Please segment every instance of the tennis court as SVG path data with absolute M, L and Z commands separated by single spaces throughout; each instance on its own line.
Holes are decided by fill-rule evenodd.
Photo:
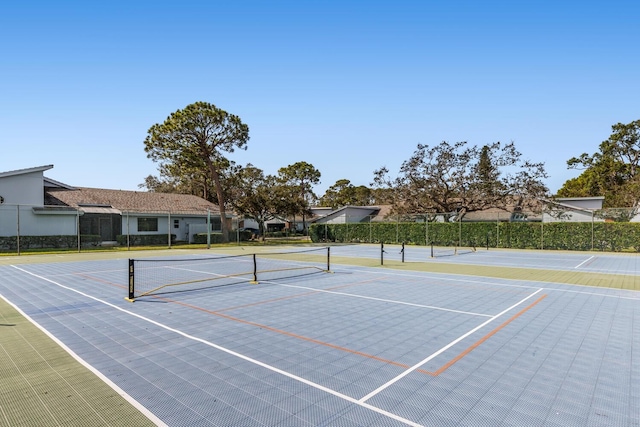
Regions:
M 610 282 L 636 280 L 639 256 L 518 251 L 479 251 L 431 259 L 429 248 L 405 248 L 403 264 L 399 246 L 385 246 L 385 267 L 380 267 L 381 248 L 375 245 L 331 247 L 331 273 L 319 269 L 303 274 L 258 276 L 258 283 L 223 267 L 237 261 L 229 259 L 204 274 L 235 275 L 216 282 L 216 288 L 200 287 L 148 294 L 126 302 L 129 265 L 126 259 L 19 263 L 0 266 L 0 295 L 76 354 L 85 364 L 101 374 L 112 387 L 153 424 L 176 426 L 430 426 L 467 425 L 559 426 L 640 425 L 640 295 L 637 291 L 571 284 L 585 277 L 606 277 Z M 171 251 L 176 263 L 150 269 L 182 271 L 190 284 L 193 273 L 203 274 L 204 266 L 185 261 L 230 253 L 213 250 L 187 253 Z M 9 390 L 3 390 L 0 402 L 5 425 L 11 425 Z M 289 265 L 326 264 L 322 258 L 308 260 L 293 258 Z M 491 278 L 486 274 L 487 267 L 497 273 Z M 117 420 L 103 425 L 122 425 Z

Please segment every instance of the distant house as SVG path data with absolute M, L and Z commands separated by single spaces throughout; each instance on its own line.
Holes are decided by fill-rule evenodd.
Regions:
M 314 224 L 337 224 L 382 221 L 384 215 L 388 214 L 391 206 L 347 206 L 334 209 L 330 207 L 314 207 L 309 207 L 310 215 L 304 219 L 307 225 Z M 293 218 L 275 218 L 265 222 L 266 232 L 288 231 L 303 232 L 303 218 L 299 215 Z M 258 228 L 257 222 L 252 219 L 246 219 L 242 222 L 245 228 Z
M 463 215 L 462 222 L 537 222 L 541 221 L 540 216 L 532 213 L 524 213 L 511 207 L 509 209 L 493 207 L 481 210 L 468 212 Z
M 323 207 L 315 207 L 310 209 L 313 215 L 309 222 L 317 224 L 341 224 L 350 223 L 373 222 L 376 217 L 377 219 L 383 210 L 381 207 L 375 206 L 346 206 L 335 209 Z
M 543 222 L 601 222 L 605 220 L 595 217 L 595 212 L 602 209 L 604 200 L 604 196 L 598 196 L 594 197 L 557 198 L 546 201 L 548 206 L 543 215 Z
M 45 236 L 60 235 L 98 235 L 103 242 L 115 242 L 118 235 L 174 235 L 176 240 L 192 242 L 194 234 L 206 231 L 208 221 L 213 230 L 220 230 L 221 226 L 219 207 L 199 197 L 190 195 L 73 187 L 45 177 L 43 172 L 53 168 L 53 164 L 0 173 L 0 236 L 31 235 Z
M 392 205 L 381 205 L 379 206 L 347 206 L 336 209 L 317 207 L 310 208 L 314 215 L 310 222 L 318 224 L 336 224 L 365 222 L 408 221 L 425 222 L 425 214 L 418 214 L 398 215 L 392 214 Z M 467 212 L 462 218 L 462 222 L 537 222 L 541 221 L 541 216 L 533 213 L 523 213 L 516 209 L 489 208 L 483 210 Z M 429 220 L 439 222 L 456 221 L 455 215 L 443 213 L 429 214 Z
M 63 188 L 71 190 L 72 187 L 44 177 L 43 172 L 52 168 L 52 165 L 43 166 L 5 172 L 0 172 L 0 236 L 33 235 L 76 235 L 78 211 L 68 206 L 45 206 L 44 199 L 45 191 L 52 188 Z

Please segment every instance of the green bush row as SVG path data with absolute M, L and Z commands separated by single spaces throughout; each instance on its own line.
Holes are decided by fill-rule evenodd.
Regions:
M 193 243 L 200 244 L 207 244 L 207 233 L 199 233 L 194 235 L 194 239 Z M 210 233 L 210 243 L 212 244 L 223 243 L 222 233 Z M 229 240 L 234 242 L 235 235 Z M 242 232 L 241 234 L 249 233 L 247 232 Z
M 72 248 L 77 248 L 78 244 L 78 235 L 54 235 L 52 236 L 20 236 L 19 239 L 20 248 L 23 249 L 63 248 L 67 249 Z M 0 236 L 0 249 L 15 251 L 18 247 L 18 236 Z M 80 235 L 80 241 L 82 246 L 97 246 L 101 241 L 100 235 Z
M 167 245 L 168 242 L 166 233 L 159 235 L 120 235 L 116 236 L 116 240 L 120 246 L 127 246 L 127 244 L 130 246 L 146 246 Z M 173 244 L 176 240 L 176 235 L 171 233 L 171 241 Z
M 428 223 L 422 222 L 392 223 L 381 223 L 313 224 L 309 227 L 311 239 L 315 242 L 330 241 L 334 242 L 401 243 L 420 245 L 434 244 L 440 246 L 454 246 L 459 244 L 464 246 L 530 249 L 551 249 L 585 251 L 591 250 L 612 251 L 633 251 L 640 252 L 640 223 L 610 223 L 606 222 L 590 223 L 541 223 L 511 222 L 489 223 Z

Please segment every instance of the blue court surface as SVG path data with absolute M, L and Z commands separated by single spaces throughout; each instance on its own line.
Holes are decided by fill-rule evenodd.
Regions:
M 451 263 L 455 264 L 543 269 L 627 275 L 640 275 L 640 254 L 631 254 L 591 252 L 547 251 L 493 249 L 461 247 L 457 249 L 450 247 L 435 247 L 432 252 L 430 248 L 406 245 L 404 249 L 401 245 L 349 245 L 332 247 L 332 255 L 341 256 L 377 259 L 401 261 L 404 252 L 404 262 Z
M 637 257 L 595 254 L 480 251 L 435 259 L 453 264 L 451 274 L 333 264 L 330 272 L 261 280 L 257 285 L 238 277 L 231 286 L 160 293 L 127 302 L 127 259 L 0 265 L 0 294 L 124 391 L 128 398 L 171 426 L 640 426 L 640 296 L 638 292 L 541 282 L 534 279 L 511 280 L 454 274 L 456 263 L 602 272 L 637 275 Z M 380 257 L 379 246 L 332 246 L 332 257 Z M 433 262 L 427 249 L 404 249 L 407 262 Z M 386 247 L 388 259 L 399 259 L 399 246 Z M 178 267 L 188 274 L 191 267 L 186 262 Z

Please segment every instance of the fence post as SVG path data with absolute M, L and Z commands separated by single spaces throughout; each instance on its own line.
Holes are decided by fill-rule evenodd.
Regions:
M 348 214 L 345 214 L 346 224 L 346 237 L 345 242 L 349 242 L 350 241 L 349 234 L 349 218 Z
M 591 249 L 593 252 L 594 248 L 594 238 L 595 240 L 594 233 L 594 212 L 592 209 L 591 214 Z
M 428 212 L 425 217 L 425 246 L 427 246 L 429 242 L 428 235 L 428 229 L 429 217 Z
M 172 212 L 168 211 L 168 234 L 168 248 L 171 249 L 171 229 L 172 231 L 171 224 L 171 213 Z
M 80 224 L 80 214 L 79 209 L 76 209 L 76 221 L 77 241 L 77 245 L 78 253 L 82 252 L 81 251 L 81 243 Z
M 127 211 L 126 214 L 127 233 L 126 238 L 127 236 L 127 249 L 130 250 L 130 218 L 129 211 Z
M 207 249 L 210 249 L 211 243 L 211 213 L 209 208 L 207 208 Z M 225 219 L 221 218 L 221 221 Z
M 17 255 L 21 255 L 20 234 L 20 205 L 16 205 L 17 207 L 17 232 L 16 237 L 17 251 Z

